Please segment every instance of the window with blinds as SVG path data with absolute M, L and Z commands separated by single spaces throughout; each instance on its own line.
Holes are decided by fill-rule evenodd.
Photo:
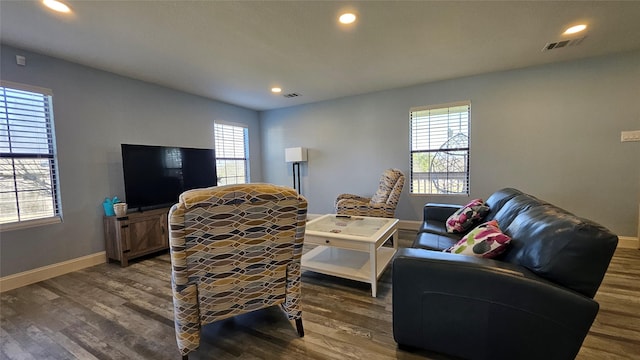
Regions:
M 469 153 L 470 101 L 414 108 L 410 108 L 411 177 L 410 188 L 411 194 L 469 194 Z
M 57 189 L 58 185 L 54 136 L 52 101 L 52 94 L 50 90 L 30 87 L 6 82 L 0 82 L 0 224 L 20 223 L 37 219 L 60 218 L 60 203 Z
M 216 122 L 214 125 L 214 131 L 216 158 L 216 168 L 218 180 L 218 185 L 240 184 L 249 182 L 249 163 L 248 156 L 249 152 L 248 145 L 248 130 L 246 127 Z

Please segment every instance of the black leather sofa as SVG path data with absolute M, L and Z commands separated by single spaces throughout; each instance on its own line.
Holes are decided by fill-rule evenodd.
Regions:
M 460 205 L 427 204 L 424 208 L 424 220 L 412 248 L 400 250 L 393 264 L 393 332 L 396 342 L 403 348 L 416 347 L 467 359 L 574 359 L 600 307 L 593 298 L 600 285 L 617 245 L 618 237 L 601 226 L 515 189 L 507 188 L 498 191 L 486 199 L 491 211 L 481 222 L 497 219 L 502 230 L 513 239 L 507 250 L 496 259 L 488 259 L 442 252 L 464 235 L 446 234 L 445 221 Z

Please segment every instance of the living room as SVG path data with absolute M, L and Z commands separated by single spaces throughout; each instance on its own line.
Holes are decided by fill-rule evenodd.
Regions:
M 77 260 L 104 263 L 104 241 L 101 203 L 105 196 L 125 197 L 120 144 L 125 143 L 212 148 L 214 120 L 243 124 L 249 131 L 251 181 L 290 185 L 292 173 L 284 158 L 284 148 L 301 146 L 309 149 L 308 161 L 302 165 L 302 194 L 308 199 L 310 214 L 333 213 L 333 201 L 339 193 L 373 194 L 382 170 L 395 166 L 409 175 L 409 111 L 413 107 L 471 100 L 471 197 L 414 195 L 405 186 L 395 215 L 409 226 L 422 220 L 422 208 L 426 202 L 464 203 L 472 197 L 486 197 L 499 188 L 513 186 L 603 225 L 621 237 L 621 242 L 637 248 L 638 208 L 640 201 L 640 150 L 637 142 L 620 142 L 620 132 L 640 129 L 637 101 L 640 81 L 640 56 L 637 35 L 628 35 L 634 49 L 571 60 L 549 60 L 541 64 L 389 88 L 310 103 L 260 110 L 236 105 L 135 79 L 135 74 L 115 74 L 30 50 L 31 44 L 5 44 L 6 4 L 2 4 L 1 80 L 52 89 L 63 223 L 2 232 L 0 242 L 0 278 Z M 580 46 L 557 51 L 577 51 L 589 45 L 588 38 Z M 16 55 L 26 58 L 26 66 L 16 65 Z M 531 44 L 538 53 L 543 44 Z M 181 68 L 157 70 L 179 72 Z

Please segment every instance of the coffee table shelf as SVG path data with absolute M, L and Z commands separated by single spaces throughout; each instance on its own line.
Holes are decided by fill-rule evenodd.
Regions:
M 363 282 L 370 283 L 372 288 L 372 297 L 376 297 L 377 289 L 377 281 L 391 261 L 397 250 L 398 225 L 398 219 L 359 217 L 342 218 L 332 214 L 328 214 L 308 222 L 305 237 L 305 244 L 318 245 L 313 249 L 302 255 L 301 264 L 303 269 L 325 274 Z M 389 240 L 393 241 L 393 247 L 382 246 Z
M 368 252 L 364 252 L 325 246 L 318 246 L 304 255 L 306 256 L 304 268 L 329 275 L 365 282 L 369 283 L 371 266 Z M 382 247 L 378 252 L 376 279 L 380 277 L 393 257 L 396 251 L 392 248 Z

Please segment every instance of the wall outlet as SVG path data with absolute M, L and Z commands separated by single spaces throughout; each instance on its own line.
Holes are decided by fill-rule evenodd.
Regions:
M 621 134 L 621 142 L 623 142 L 640 141 L 640 130 L 637 130 L 633 131 L 622 131 Z

